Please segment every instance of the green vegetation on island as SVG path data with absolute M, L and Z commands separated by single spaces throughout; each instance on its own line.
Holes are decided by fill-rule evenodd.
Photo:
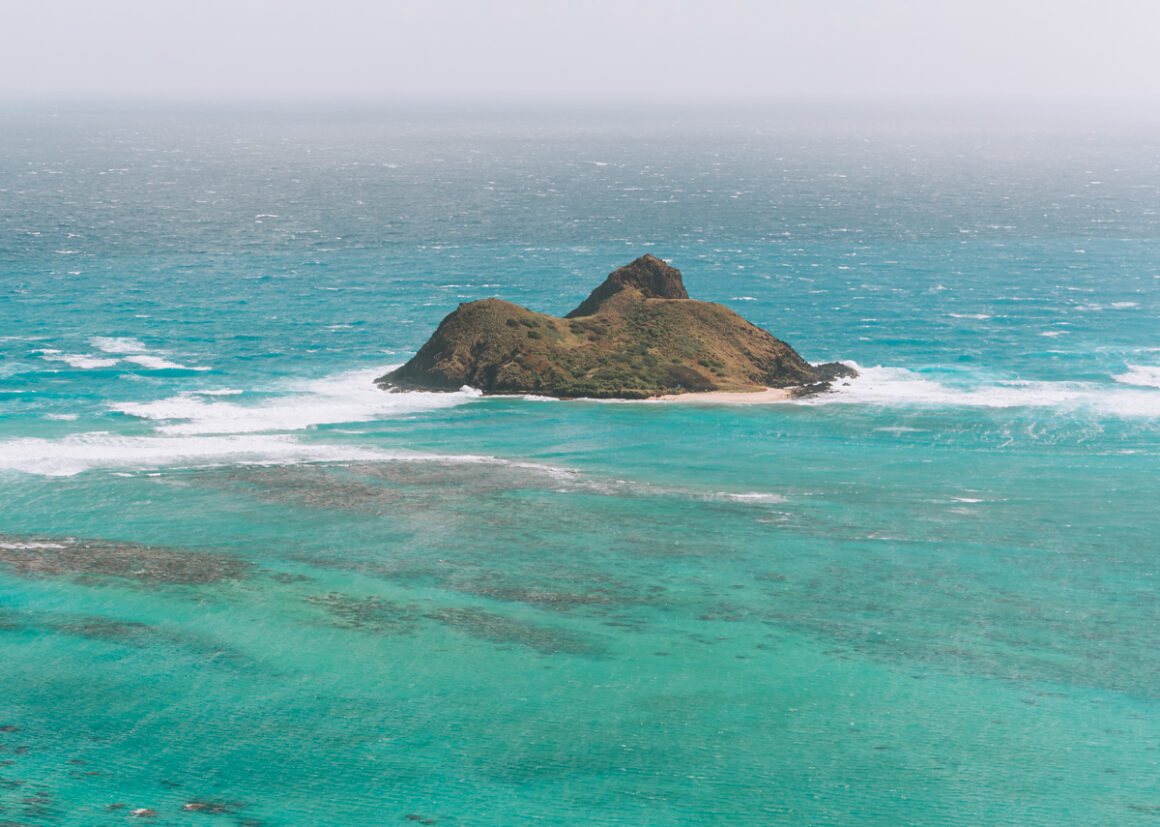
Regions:
M 813 367 L 791 347 L 722 305 L 689 299 L 679 271 L 649 254 L 613 272 L 581 305 L 561 319 L 494 298 L 462 304 L 446 318 L 412 360 L 376 381 L 383 388 L 410 390 L 456 390 L 465 385 L 490 393 L 526 393 L 569 398 L 579 397 L 640 399 L 662 395 L 714 391 L 755 391 L 784 387 L 803 394 L 825 390 L 836 377 L 855 375 L 851 369 L 837 362 Z

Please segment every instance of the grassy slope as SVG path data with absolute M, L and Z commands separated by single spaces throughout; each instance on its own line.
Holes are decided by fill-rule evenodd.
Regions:
M 407 365 L 383 379 L 384 383 L 403 387 L 456 388 L 466 384 L 493 393 L 537 393 L 562 397 L 643 398 L 664 393 L 715 390 L 739 391 L 807 384 L 817 379 L 812 369 L 793 349 L 721 305 L 685 299 L 646 299 L 630 288 L 604 301 L 596 314 L 566 319 L 547 316 L 495 298 L 462 305 L 444 320 L 432 338 Z

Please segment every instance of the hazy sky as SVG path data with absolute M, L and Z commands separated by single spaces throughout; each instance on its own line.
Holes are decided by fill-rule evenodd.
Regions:
M 147 99 L 439 98 L 626 101 L 645 99 L 688 100 L 792 96 L 1138 98 L 1160 102 L 1160 0 L 691 0 L 542 0 L 267 0 L 0 0 L 0 99 L 138 98 Z

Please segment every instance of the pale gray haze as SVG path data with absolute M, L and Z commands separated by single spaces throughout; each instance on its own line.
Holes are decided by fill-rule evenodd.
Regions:
M 1156 0 L 801 0 L 691 0 L 573 0 L 567 3 L 526 0 L 328 0 L 0 0 L 0 99 L 42 101 L 104 98 L 126 100 L 293 100 L 676 101 L 801 97 L 978 98 L 1157 102 L 1160 74 L 1160 2 Z

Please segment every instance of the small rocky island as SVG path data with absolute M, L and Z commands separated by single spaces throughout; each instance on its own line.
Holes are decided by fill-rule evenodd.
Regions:
M 834 379 L 857 375 L 841 362 L 811 366 L 791 347 L 722 305 L 689 299 L 679 271 L 652 255 L 646 255 L 611 273 L 580 305 L 561 319 L 494 298 L 462 304 L 444 319 L 432 336 L 408 363 L 375 381 L 383 389 L 418 390 L 456 390 L 466 385 L 490 394 L 535 394 L 565 398 L 573 397 L 639 399 L 667 395 L 716 391 L 743 392 L 782 388 L 801 396 L 827 390 Z

